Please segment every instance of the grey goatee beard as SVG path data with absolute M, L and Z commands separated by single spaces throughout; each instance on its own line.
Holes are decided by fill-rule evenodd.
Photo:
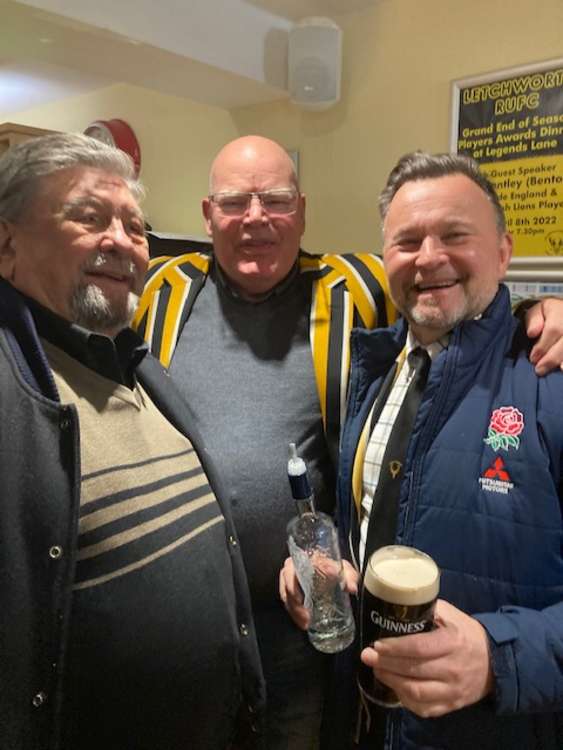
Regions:
M 130 325 L 139 301 L 139 296 L 132 291 L 128 293 L 125 304 L 112 305 L 101 288 L 94 283 L 86 283 L 78 286 L 74 291 L 71 302 L 71 311 L 74 322 L 83 327 L 94 332 L 109 335 L 114 335 L 122 329 Z M 115 256 L 110 253 L 106 254 L 99 253 L 87 262 L 82 269 L 83 273 L 99 269 L 104 266 L 109 270 L 134 277 L 135 273 L 135 268 L 133 263 Z
M 130 325 L 139 302 L 139 295 L 129 291 L 125 306 L 116 307 L 111 305 L 104 293 L 99 287 L 92 283 L 76 289 L 72 299 L 72 313 L 74 322 L 83 327 L 93 332 L 109 335 L 113 335 L 120 330 Z

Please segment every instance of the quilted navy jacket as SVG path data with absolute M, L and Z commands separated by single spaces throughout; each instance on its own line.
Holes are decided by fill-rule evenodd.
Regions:
M 453 330 L 448 347 L 433 361 L 426 390 L 413 428 L 400 496 L 397 542 L 414 546 L 431 554 L 442 570 L 440 597 L 479 619 L 489 634 L 496 689 L 493 697 L 439 719 L 421 719 L 406 710 L 387 711 L 385 748 L 394 750 L 541 749 L 563 750 L 563 372 L 557 371 L 543 378 L 536 377 L 523 346 L 519 346 L 517 324 L 511 314 L 507 289 L 503 287 L 481 319 L 462 323 Z M 348 546 L 358 521 L 351 490 L 351 471 L 359 435 L 383 377 L 406 340 L 406 326 L 402 321 L 394 327 L 370 332 L 353 331 L 351 384 L 347 420 L 343 434 L 339 486 L 339 522 L 343 545 Z

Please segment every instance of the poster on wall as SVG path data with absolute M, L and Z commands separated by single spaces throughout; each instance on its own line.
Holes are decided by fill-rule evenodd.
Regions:
M 559 265 L 563 262 L 563 58 L 538 64 L 515 68 L 477 77 L 454 81 L 452 87 L 452 104 L 451 151 L 471 156 L 478 161 L 495 186 L 506 213 L 508 230 L 513 234 L 515 256 L 538 257 Z

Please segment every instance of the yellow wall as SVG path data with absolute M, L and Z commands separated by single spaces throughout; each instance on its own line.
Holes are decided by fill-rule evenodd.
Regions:
M 303 246 L 312 251 L 373 250 L 380 248 L 376 198 L 390 169 L 401 154 L 418 147 L 432 151 L 449 150 L 451 80 L 500 69 L 563 56 L 563 0 L 380 0 L 371 8 L 335 18 L 344 31 L 342 102 L 324 113 L 302 112 L 285 100 L 227 111 L 125 85 L 118 85 L 61 103 L 10 116 L 10 120 L 39 127 L 81 131 L 92 119 L 118 117 L 128 120 L 139 137 L 143 154 L 142 176 L 150 191 L 145 206 L 155 229 L 203 235 L 199 206 L 201 196 L 206 192 L 208 166 L 219 147 L 238 134 L 259 133 L 276 139 L 289 149 L 299 149 L 302 185 L 308 197 L 308 226 Z
M 144 208 L 148 219 L 155 230 L 205 236 L 200 207 L 201 198 L 207 193 L 209 163 L 212 156 L 223 144 L 238 135 L 228 111 L 133 86 L 118 84 L 89 94 L 10 115 L 8 120 L 21 124 L 63 131 L 81 131 L 95 119 L 121 118 L 132 126 L 140 143 L 142 159 L 141 176 L 148 190 Z
M 231 113 L 240 132 L 255 132 L 275 138 L 288 148 L 299 148 L 302 186 L 307 195 L 308 228 L 303 246 L 314 251 L 371 250 L 379 248 L 379 226 L 376 199 L 390 169 L 401 154 L 417 148 L 433 151 L 449 150 L 450 104 L 450 82 L 455 79 L 563 56 L 563 0 L 381 0 L 371 9 L 335 18 L 344 32 L 342 101 L 326 113 L 300 112 L 286 102 L 240 109 Z

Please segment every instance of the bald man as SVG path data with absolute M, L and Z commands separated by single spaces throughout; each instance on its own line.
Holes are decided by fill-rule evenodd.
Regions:
M 227 144 L 214 159 L 210 176 L 210 193 L 201 203 L 207 231 L 213 240 L 213 254 L 192 253 L 153 261 L 135 322 L 154 353 L 168 369 L 196 414 L 205 445 L 219 466 L 229 495 L 250 584 L 258 636 L 268 689 L 267 746 L 270 750 L 310 750 L 318 745 L 327 658 L 312 649 L 306 638 L 287 618 L 277 594 L 277 577 L 287 553 L 286 524 L 295 513 L 286 478 L 287 443 L 294 441 L 309 466 L 318 508 L 332 513 L 341 415 L 346 397 L 350 328 L 383 326 L 395 319 L 381 262 L 374 255 L 309 255 L 299 249 L 305 226 L 305 203 L 291 159 L 276 142 L 257 136 L 246 136 Z
M 138 327 L 195 410 L 207 449 L 217 460 L 226 483 L 248 573 L 268 688 L 269 711 L 266 735 L 268 748 L 312 749 L 318 741 L 326 660 L 289 621 L 278 598 L 276 580 L 287 553 L 286 524 L 295 513 L 286 477 L 287 445 L 293 440 L 308 463 L 319 509 L 332 512 L 334 505 L 334 463 L 337 452 L 341 405 L 345 396 L 348 335 L 352 325 L 371 327 L 393 320 L 393 309 L 386 300 L 384 276 L 380 261 L 371 255 L 311 256 L 298 249 L 305 226 L 305 196 L 301 194 L 292 161 L 278 144 L 255 136 L 237 139 L 223 148 L 211 166 L 210 193 L 202 202 L 206 228 L 213 241 L 213 256 L 191 253 L 175 258 L 160 258 L 153 262 L 137 318 Z

